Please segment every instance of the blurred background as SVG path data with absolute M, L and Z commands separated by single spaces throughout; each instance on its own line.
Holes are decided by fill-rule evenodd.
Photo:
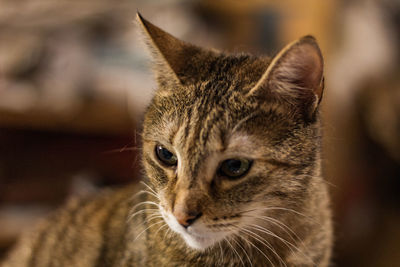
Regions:
M 102 187 L 138 181 L 140 177 L 140 131 L 143 112 L 156 87 L 149 69 L 149 58 L 138 34 L 135 15 L 137 9 L 146 18 L 182 39 L 196 44 L 233 52 L 246 51 L 258 54 L 274 54 L 287 43 L 306 34 L 312 34 L 318 39 L 325 57 L 326 88 L 322 105 L 325 136 L 324 153 L 325 177 L 329 181 L 334 217 L 336 243 L 333 260 L 335 266 L 400 266 L 400 37 L 400 2 L 395 0 L 291 0 L 283 1 L 261 0 L 119 0 L 76 0 L 0 0 L 0 259 L 12 245 L 21 231 L 60 205 L 70 196 L 91 193 Z

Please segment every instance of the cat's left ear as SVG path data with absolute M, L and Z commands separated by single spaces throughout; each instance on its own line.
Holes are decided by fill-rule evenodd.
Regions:
M 173 88 L 174 85 L 183 84 L 194 81 L 192 80 L 197 76 L 193 73 L 198 73 L 197 69 L 198 61 L 203 62 L 212 52 L 207 53 L 198 47 L 183 41 L 175 37 L 156 26 L 145 19 L 137 12 L 137 20 L 144 35 L 148 46 L 152 53 L 153 58 L 155 61 L 155 72 L 159 84 L 168 85 Z
M 274 57 L 263 76 L 248 94 L 259 94 L 277 99 L 281 102 L 288 103 L 299 112 L 303 112 L 307 119 L 313 119 L 318 106 L 322 98 L 324 86 L 323 69 L 323 58 L 319 47 L 314 37 L 310 36 L 306 36 L 290 44 L 283 49 Z

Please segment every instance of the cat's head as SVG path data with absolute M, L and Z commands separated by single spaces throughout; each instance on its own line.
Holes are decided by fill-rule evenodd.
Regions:
M 244 54 L 234 55 L 203 49 L 179 40 L 137 15 L 155 62 L 155 71 L 159 87 L 145 115 L 143 135 L 143 160 L 147 176 L 158 195 L 163 217 L 172 230 L 180 234 L 189 246 L 196 249 L 204 249 L 231 235 L 240 233 L 252 225 L 259 225 L 263 220 L 262 216 L 269 215 L 280 221 L 296 220 L 296 214 L 284 210 L 300 211 L 311 191 L 312 178 L 319 175 L 319 132 L 317 112 L 323 89 L 323 62 L 320 50 L 314 38 L 305 37 L 290 44 L 272 59 Z

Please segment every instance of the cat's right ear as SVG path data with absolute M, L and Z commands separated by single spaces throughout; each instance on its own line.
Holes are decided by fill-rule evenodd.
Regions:
M 319 47 L 313 36 L 306 36 L 288 45 L 277 54 L 272 60 L 264 74 L 255 86 L 251 90 L 249 94 L 257 95 L 261 98 L 265 97 L 271 99 L 277 100 L 281 103 L 285 103 L 290 106 L 290 110 L 303 113 L 306 120 L 313 120 L 315 113 L 322 98 L 324 86 L 323 71 L 323 58 Z
M 178 39 L 154 25 L 142 17 L 138 11 L 137 14 L 137 20 L 144 35 L 148 46 L 156 63 L 155 70 L 158 82 L 165 85 L 171 85 L 185 84 L 186 80 L 185 71 L 191 68 L 191 58 L 194 58 L 201 53 L 201 49 Z

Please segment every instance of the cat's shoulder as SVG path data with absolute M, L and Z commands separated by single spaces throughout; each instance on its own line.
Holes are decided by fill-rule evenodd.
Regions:
M 74 196 L 68 199 L 65 204 L 44 218 L 34 225 L 23 234 L 3 266 L 40 266 L 52 263 L 56 260 L 61 264 L 68 261 L 77 262 L 89 262 L 94 260 L 108 243 L 113 244 L 119 243 L 124 230 L 123 226 L 126 222 L 132 203 L 136 201 L 135 196 L 138 190 L 138 185 L 128 185 L 123 187 L 103 189 L 93 194 L 82 196 Z M 63 259 L 64 251 L 70 247 L 72 244 L 74 248 L 74 252 L 68 255 L 69 259 Z M 84 256 L 80 255 L 79 251 L 85 252 Z M 51 257 L 51 255 L 58 255 L 56 259 Z M 84 265 L 74 265 L 77 266 L 86 266 Z

